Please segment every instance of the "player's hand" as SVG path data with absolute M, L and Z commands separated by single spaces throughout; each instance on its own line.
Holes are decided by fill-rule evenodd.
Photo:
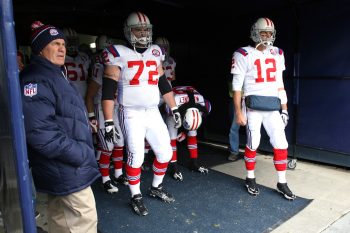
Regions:
M 90 114 L 89 112 L 89 121 L 92 131 L 92 133 L 97 133 L 98 123 L 96 118 L 94 114 Z
M 105 123 L 105 133 L 104 137 L 107 142 L 117 143 L 117 139 L 120 139 L 120 134 L 114 124 L 113 120 L 106 120 Z
M 285 126 L 285 128 L 288 124 L 289 119 L 289 115 L 287 110 L 282 110 L 281 117 L 283 122 Z
M 177 107 L 174 107 L 171 109 L 172 111 L 173 118 L 175 122 L 175 128 L 180 128 L 182 124 L 181 115 Z

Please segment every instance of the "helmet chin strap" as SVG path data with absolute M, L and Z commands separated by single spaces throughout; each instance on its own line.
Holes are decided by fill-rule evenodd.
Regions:
M 255 46 L 255 50 L 256 49 L 261 45 L 265 46 L 265 48 L 272 46 L 273 46 L 273 42 L 271 41 L 261 41 Z

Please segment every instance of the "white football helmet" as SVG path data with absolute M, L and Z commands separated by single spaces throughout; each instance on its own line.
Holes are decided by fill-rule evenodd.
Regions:
M 191 131 L 192 130 L 197 130 L 200 126 L 202 122 L 202 117 L 198 109 L 196 108 L 189 108 L 188 110 L 187 108 L 185 115 L 183 119 L 183 127 L 187 130 Z
M 63 30 L 64 36 L 65 34 L 67 44 L 66 45 L 67 54 L 70 56 L 75 56 L 78 54 L 79 38 L 75 30 L 70 28 L 64 28 Z
M 105 35 L 101 35 L 97 37 L 95 41 L 96 47 L 96 51 L 100 51 L 113 44 L 112 40 L 108 37 Z
M 126 38 L 132 46 L 137 47 L 148 47 L 151 45 L 152 41 L 152 26 L 148 17 L 144 14 L 140 12 L 134 12 L 130 14 L 125 22 L 124 27 L 124 34 Z M 138 38 L 132 31 L 132 29 L 143 29 L 144 31 L 140 33 L 140 37 Z
M 156 44 L 161 47 L 164 51 L 166 55 L 169 54 L 170 50 L 170 44 L 168 40 L 166 39 L 168 38 L 163 37 L 159 37 L 155 40 L 155 44 Z
M 259 18 L 253 25 L 251 28 L 251 38 L 257 45 L 262 44 L 266 46 L 272 46 L 275 40 L 276 32 L 275 28 L 274 27 L 274 23 L 268 18 Z M 260 32 L 270 32 L 272 33 L 271 37 L 263 39 L 264 38 L 261 38 Z

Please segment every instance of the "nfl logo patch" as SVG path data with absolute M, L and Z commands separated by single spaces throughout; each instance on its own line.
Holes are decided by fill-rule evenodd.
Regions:
M 27 96 L 31 97 L 37 94 L 37 84 L 35 84 L 29 83 L 29 84 L 24 86 L 24 95 Z

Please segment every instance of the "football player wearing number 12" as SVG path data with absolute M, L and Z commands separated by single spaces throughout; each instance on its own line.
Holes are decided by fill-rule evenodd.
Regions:
M 151 189 L 150 190 L 150 196 L 158 198 L 166 202 L 173 202 L 175 198 L 163 188 L 162 182 L 172 155 L 172 149 L 170 145 L 170 139 L 167 128 L 158 109 L 158 104 L 160 99 L 160 91 L 165 101 L 172 111 L 175 122 L 177 128 L 181 126 L 181 117 L 176 105 L 171 87 L 167 81 L 162 66 L 162 62 L 164 59 L 164 54 L 158 45 L 152 45 L 152 26 L 147 16 L 139 12 L 133 12 L 128 17 L 124 25 L 124 34 L 129 43 L 128 47 L 121 45 L 112 45 L 103 51 L 105 67 L 102 88 L 102 103 L 106 128 L 105 136 L 107 140 L 114 140 L 118 134 L 117 130 L 113 125 L 113 120 L 114 96 L 117 88 L 118 101 L 119 103 L 119 119 L 126 144 L 127 161 L 125 167 L 131 193 L 131 204 L 134 211 L 141 216 L 147 215 L 148 211 L 144 204 L 140 189 L 141 168 L 144 158 L 144 142 L 146 138 L 154 151 L 156 157 L 153 163 L 153 171 L 154 175 Z
M 259 189 L 256 184 L 254 171 L 255 167 L 256 151 L 259 145 L 261 136 L 260 131 L 262 123 L 270 139 L 270 142 L 273 147 L 274 156 L 273 159 L 278 176 L 277 191 L 281 193 L 287 200 L 292 200 L 296 197 L 289 188 L 286 180 L 287 152 L 288 144 L 284 130 L 288 122 L 287 101 L 287 97 L 284 88 L 282 72 L 285 70 L 285 65 L 283 51 L 273 45 L 276 33 L 273 22 L 267 18 L 259 18 L 253 25 L 251 29 L 251 38 L 255 43 L 255 47 L 248 46 L 241 48 L 234 52 L 233 56 L 231 72 L 233 75 L 234 104 L 236 116 L 236 122 L 240 125 L 246 125 L 247 135 L 247 141 L 244 158 L 247 172 L 246 185 L 248 193 L 255 195 L 259 195 Z M 248 99 L 252 99 L 253 95 L 258 102 L 265 104 L 258 106 L 249 105 Z M 244 102 L 241 101 L 241 91 L 243 86 Z M 278 111 L 282 107 L 282 114 Z M 266 100 L 272 100 L 270 103 Z

